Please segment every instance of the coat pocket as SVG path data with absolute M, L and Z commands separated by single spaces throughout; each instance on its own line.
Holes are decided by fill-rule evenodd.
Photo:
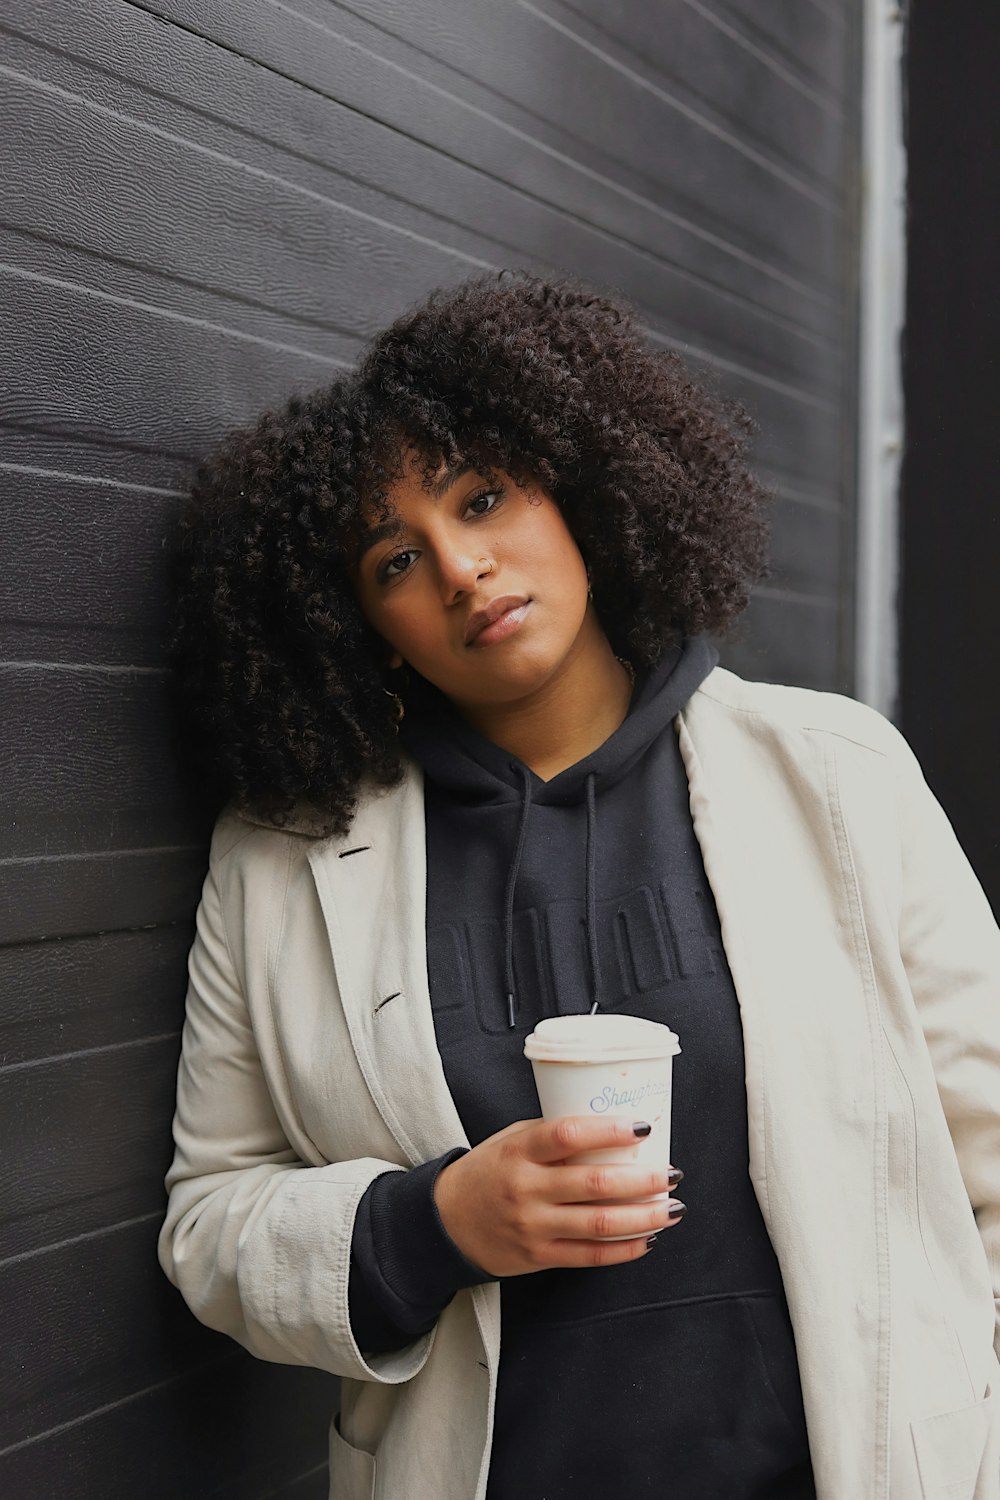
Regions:
M 951 1411 L 924 1418 L 910 1424 L 920 1477 L 923 1500 L 975 1500 L 977 1484 L 992 1423 L 998 1418 L 993 1390 L 988 1386 L 985 1397 L 979 1402 Z M 995 1483 L 985 1493 L 992 1498 L 998 1491 Z
M 353 1446 L 344 1439 L 339 1430 L 340 1413 L 331 1421 L 329 1441 L 329 1463 L 330 1477 L 329 1500 L 373 1500 L 376 1470 L 375 1458 L 366 1451 Z

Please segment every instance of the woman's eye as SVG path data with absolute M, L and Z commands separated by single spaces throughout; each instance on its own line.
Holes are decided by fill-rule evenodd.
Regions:
M 503 487 L 498 487 L 491 490 L 484 490 L 477 493 L 470 498 L 466 506 L 466 511 L 470 511 L 475 515 L 484 515 L 490 513 L 499 503 L 503 495 Z
M 416 554 L 411 550 L 404 550 L 394 555 L 387 561 L 382 570 L 382 577 L 387 578 L 398 577 L 405 573 L 411 564 L 413 558 Z

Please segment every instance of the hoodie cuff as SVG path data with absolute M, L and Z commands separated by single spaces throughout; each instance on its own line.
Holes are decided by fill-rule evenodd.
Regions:
M 396 1348 L 426 1333 L 459 1289 L 497 1279 L 467 1259 L 449 1236 L 438 1213 L 432 1192 L 439 1172 L 469 1149 L 461 1146 L 412 1170 L 385 1172 L 371 1183 L 359 1203 L 352 1243 L 351 1288 L 349 1298 L 352 1326 L 358 1346 L 377 1352 L 375 1344 Z

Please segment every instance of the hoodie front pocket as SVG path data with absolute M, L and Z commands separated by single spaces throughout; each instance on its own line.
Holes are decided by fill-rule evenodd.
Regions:
M 783 1300 L 774 1295 L 741 1298 L 740 1306 L 746 1319 L 758 1353 L 762 1382 L 795 1433 L 801 1433 L 805 1420 L 793 1331 Z
M 910 1424 L 919 1470 L 923 1500 L 973 1500 L 991 1425 L 996 1417 L 994 1393 L 989 1386 L 982 1401 L 955 1410 L 923 1418 Z M 996 1493 L 995 1482 L 988 1492 L 991 1496 Z

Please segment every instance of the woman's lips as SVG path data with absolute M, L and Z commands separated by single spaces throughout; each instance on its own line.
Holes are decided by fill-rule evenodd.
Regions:
M 469 643 L 473 647 L 486 646 L 506 638 L 518 630 L 530 607 L 532 601 L 528 600 L 512 607 L 495 620 L 478 631 Z

